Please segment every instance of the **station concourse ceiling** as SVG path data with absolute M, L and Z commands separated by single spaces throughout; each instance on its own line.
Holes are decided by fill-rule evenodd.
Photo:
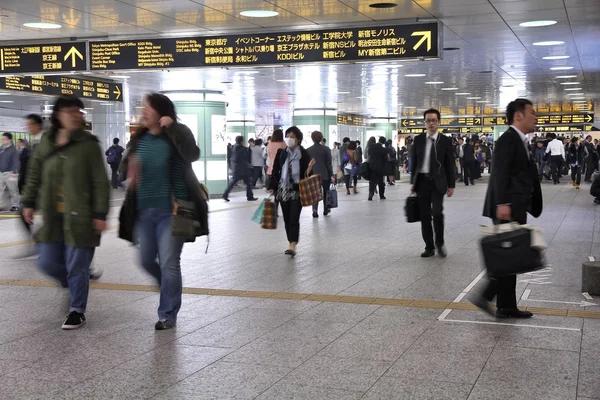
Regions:
M 447 107 L 455 112 L 469 106 L 502 109 L 508 100 L 518 96 L 527 97 L 537 103 L 561 103 L 584 97 L 587 103 L 576 106 L 583 111 L 600 96 L 600 0 L 385 0 L 398 6 L 382 9 L 370 7 L 376 0 L 173 0 L 169 1 L 141 0 L 3 0 L 0 4 L 0 45 L 46 40 L 53 41 L 75 38 L 82 40 L 177 37 L 276 31 L 303 31 L 341 27 L 440 21 L 442 25 L 442 60 L 305 65 L 285 67 L 235 68 L 208 68 L 155 71 L 125 71 L 94 74 L 103 77 L 123 75 L 130 92 L 131 105 L 136 106 L 145 92 L 170 89 L 222 89 L 235 113 L 250 115 L 258 110 L 285 114 L 294 108 L 318 107 L 326 103 L 342 111 L 381 116 L 410 114 L 431 106 Z M 249 10 L 275 10 L 280 14 L 270 18 L 243 17 L 240 12 Z M 24 23 L 40 21 L 61 24 L 61 29 L 35 29 L 24 27 Z M 553 19 L 554 25 L 541 27 L 521 27 L 521 22 Z M 16 105 L 39 101 L 32 96 L 14 96 Z M 546 46 L 533 45 L 546 40 L 564 43 Z

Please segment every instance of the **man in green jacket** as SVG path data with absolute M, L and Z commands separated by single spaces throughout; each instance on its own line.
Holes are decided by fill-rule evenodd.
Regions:
M 81 111 L 84 107 L 80 99 L 65 95 L 56 101 L 51 119 L 52 126 L 44 135 L 31 157 L 22 202 L 24 207 L 23 216 L 27 223 L 32 224 L 34 211 L 42 213 L 43 223 L 34 236 L 39 246 L 40 268 L 64 287 L 70 288 L 71 304 L 68 316 L 63 325 L 62 329 L 77 329 L 85 323 L 85 312 L 89 289 L 89 270 L 96 247 L 100 245 L 101 234 L 106 228 L 106 216 L 109 210 L 109 185 L 104 166 L 103 155 L 97 138 L 82 129 L 83 118 Z

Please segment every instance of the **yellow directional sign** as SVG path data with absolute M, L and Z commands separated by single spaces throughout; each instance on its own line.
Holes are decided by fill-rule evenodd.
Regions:
M 81 18 L 81 14 L 80 12 L 78 16 L 75 16 L 74 9 L 71 8 L 69 11 L 69 16 L 66 16 L 63 12 L 62 16 L 65 23 L 69 25 L 76 26 L 79 22 Z
M 76 57 L 80 58 L 83 62 L 83 55 L 79 52 L 75 46 L 72 46 L 70 50 L 68 51 L 64 57 L 64 61 L 66 61 L 70 56 L 71 58 L 71 63 L 73 68 L 77 67 L 76 66 Z
M 116 86 L 116 90 L 112 92 L 115 94 L 116 94 L 116 98 L 117 100 L 120 99 L 121 93 L 119 86 Z
M 585 122 L 588 123 L 593 122 L 593 116 L 588 114 L 588 115 L 585 116 Z
M 417 42 L 415 46 L 413 46 L 413 50 L 417 50 L 426 40 L 427 44 L 427 51 L 430 51 L 432 46 L 432 32 L 430 31 L 416 31 L 411 34 L 411 36 L 422 36 L 422 38 Z

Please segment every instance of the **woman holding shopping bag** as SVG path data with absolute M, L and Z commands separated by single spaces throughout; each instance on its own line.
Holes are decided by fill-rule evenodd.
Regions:
M 301 145 L 303 139 L 303 135 L 299 128 L 292 126 L 285 131 L 285 142 L 287 147 L 284 149 L 279 149 L 273 161 L 272 177 L 269 188 L 271 192 L 280 203 L 282 209 L 287 237 L 289 246 L 285 253 L 293 258 L 296 254 L 296 247 L 299 240 L 299 235 L 300 225 L 299 221 L 302 209 L 299 186 L 300 180 L 304 179 L 312 174 L 312 169 L 316 162 Z

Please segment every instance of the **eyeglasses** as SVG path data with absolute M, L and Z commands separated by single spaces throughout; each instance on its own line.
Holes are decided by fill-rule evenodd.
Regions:
M 437 123 L 438 121 L 438 119 L 425 119 L 425 122 L 428 123 Z

